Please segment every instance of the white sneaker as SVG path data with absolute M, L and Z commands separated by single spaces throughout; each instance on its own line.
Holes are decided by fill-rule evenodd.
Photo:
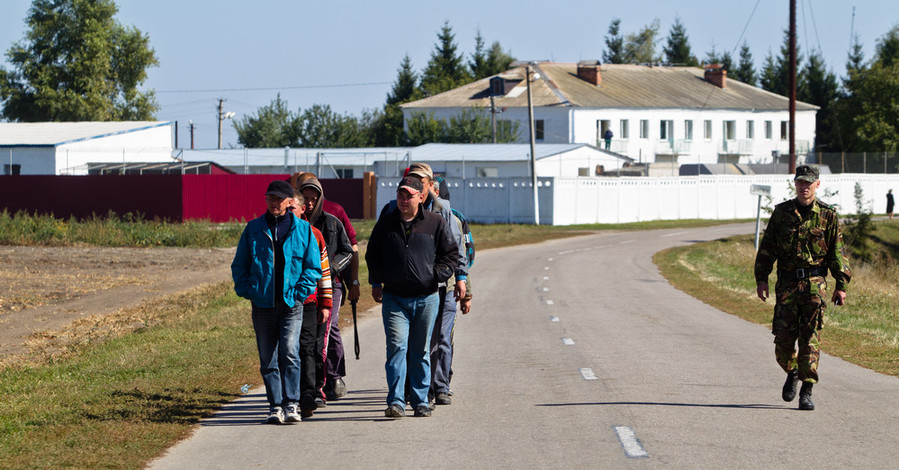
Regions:
M 297 404 L 289 404 L 286 409 L 286 416 L 284 421 L 288 423 L 297 423 L 302 421 L 301 417 L 297 410 Z
M 284 413 L 281 407 L 276 406 L 270 408 L 270 413 L 265 422 L 267 424 L 282 424 L 284 421 Z

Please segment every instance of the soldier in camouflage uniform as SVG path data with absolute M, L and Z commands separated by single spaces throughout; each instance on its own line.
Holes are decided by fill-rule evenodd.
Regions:
M 814 405 L 811 399 L 812 385 L 818 381 L 817 366 L 820 354 L 819 331 L 822 327 L 827 285 L 825 278 L 828 268 L 837 282 L 831 300 L 836 305 L 843 305 L 851 275 L 850 268 L 845 254 L 836 209 L 815 199 L 815 191 L 820 184 L 818 169 L 803 164 L 796 169 L 795 182 L 797 197 L 777 205 L 769 221 L 760 244 L 754 267 L 758 297 L 764 301 L 769 297 L 768 277 L 777 262 L 776 304 L 774 309 L 773 328 L 776 360 L 787 374 L 781 397 L 788 402 L 795 398 L 797 381 L 803 382 L 800 392 L 799 410 L 814 410 Z

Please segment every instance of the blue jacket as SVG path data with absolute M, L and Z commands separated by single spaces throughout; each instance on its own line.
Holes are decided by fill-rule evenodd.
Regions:
M 275 307 L 274 264 L 274 240 L 263 216 L 249 221 L 242 234 L 231 267 L 235 291 L 238 296 L 251 300 L 256 307 L 271 308 Z M 283 250 L 285 261 L 284 273 L 283 302 L 293 308 L 297 299 L 301 302 L 315 291 L 318 279 L 322 277 L 321 262 L 321 252 L 308 222 L 302 220 L 291 214 L 293 222 L 287 237 L 284 241 Z

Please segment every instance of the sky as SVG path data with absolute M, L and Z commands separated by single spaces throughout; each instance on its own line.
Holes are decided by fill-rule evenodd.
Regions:
M 789 2 L 785 0 L 642 0 L 620 1 L 596 0 L 557 0 L 550 2 L 515 2 L 487 0 L 460 0 L 436 2 L 425 0 L 338 1 L 222 0 L 118 0 L 117 20 L 148 35 L 160 64 L 150 70 L 141 90 L 155 89 L 159 120 L 178 121 L 179 147 L 190 148 L 188 122 L 195 124 L 195 148 L 216 148 L 218 136 L 217 101 L 224 98 L 223 111 L 235 113 L 235 119 L 253 114 L 280 95 L 293 112 L 318 104 L 327 104 L 336 112 L 360 116 L 363 110 L 382 108 L 403 57 L 408 54 L 416 71 L 424 69 L 445 20 L 452 27 L 459 50 L 469 60 L 479 30 L 488 46 L 497 40 L 517 60 L 550 60 L 560 62 L 601 59 L 610 20 L 620 18 L 622 34 L 634 33 L 658 17 L 660 24 L 658 54 L 677 16 L 685 26 L 693 53 L 701 60 L 710 50 L 730 51 L 737 60 L 741 43 L 748 43 L 758 70 L 768 53 L 778 54 L 789 19 Z M 899 23 L 899 3 L 894 0 L 797 0 L 797 41 L 801 53 L 821 49 L 827 65 L 836 75 L 843 75 L 852 32 L 858 35 L 867 59 L 873 56 L 877 40 Z M 23 41 L 30 0 L 0 0 L 0 66 L 9 68 L 5 54 L 14 42 Z M 223 123 L 223 148 L 238 147 L 237 136 L 229 119 Z

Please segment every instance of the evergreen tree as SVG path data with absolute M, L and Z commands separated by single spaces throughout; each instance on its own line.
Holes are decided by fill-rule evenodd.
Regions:
M 602 54 L 603 63 L 618 64 L 624 63 L 624 59 L 623 38 L 620 33 L 620 24 L 621 20 L 617 18 L 613 18 L 608 29 L 608 34 L 605 38 L 606 47 Z
M 13 44 L 6 54 L 12 69 L 0 68 L 0 101 L 4 105 L 0 116 L 12 121 L 79 121 L 152 120 L 158 107 L 152 91 L 142 92 L 137 89 L 147 78 L 147 69 L 159 64 L 147 36 L 135 28 L 121 25 L 114 17 L 119 10 L 113 0 L 34 0 L 25 20 L 26 28 L 25 41 Z
M 756 73 L 751 52 L 748 45 L 744 42 L 740 49 L 740 58 L 737 67 L 732 71 L 728 72 L 733 78 L 749 85 L 755 86 L 757 82 Z
M 848 80 L 850 75 L 854 72 L 857 72 L 863 70 L 865 66 L 865 61 L 863 49 L 859 39 L 859 35 L 855 33 L 852 43 L 850 51 L 848 54 L 846 66 L 847 76 L 844 80 L 844 84 Z
M 413 69 L 411 58 L 406 53 L 397 72 L 397 76 L 395 80 L 390 93 L 388 93 L 386 102 L 388 105 L 401 104 L 416 99 L 417 91 L 416 86 L 417 76 Z
M 438 35 L 438 41 L 435 45 L 429 61 L 421 77 L 421 87 L 426 96 L 431 96 L 452 89 L 466 83 L 471 79 L 463 63 L 462 57 L 457 51 L 457 45 L 454 41 L 455 36 L 447 20 Z
M 655 54 L 656 46 L 656 39 L 660 26 L 660 20 L 657 18 L 650 24 L 643 27 L 639 32 L 628 34 L 625 39 L 624 46 L 624 63 L 648 63 L 659 62 L 659 57 Z
M 705 64 L 721 64 L 722 68 L 730 73 L 730 71 L 733 67 L 733 59 L 730 52 L 726 51 L 719 54 L 716 50 L 715 44 L 713 42 L 712 48 L 706 55 L 704 60 Z
M 853 38 L 852 44 L 847 56 L 846 69 L 846 76 L 842 78 L 843 93 L 835 108 L 839 118 L 837 122 L 839 134 L 840 150 L 848 151 L 867 150 L 861 143 L 858 134 L 855 116 L 858 115 L 861 105 L 855 91 L 859 75 L 866 70 L 864 52 L 857 33 Z
M 840 142 L 840 137 L 837 132 L 837 125 L 835 111 L 836 102 L 839 96 L 839 89 L 836 77 L 833 73 L 827 71 L 825 65 L 823 57 L 819 51 L 813 51 L 806 62 L 803 73 L 804 80 L 797 91 L 797 99 L 820 107 L 816 115 L 816 131 L 815 148 L 820 151 L 830 151 L 842 149 Z
M 761 87 L 766 90 L 784 96 L 789 96 L 789 76 L 790 70 L 789 63 L 789 31 L 784 31 L 784 42 L 780 50 L 781 54 L 776 58 L 772 57 L 770 51 L 766 57 L 762 74 L 760 78 Z M 796 84 L 797 93 L 801 86 L 803 79 L 802 57 L 798 45 L 796 46 L 796 67 L 797 71 Z
M 488 76 L 499 74 L 509 69 L 511 65 L 515 60 L 511 53 L 503 50 L 499 42 L 495 41 L 492 45 L 487 56 L 487 66 L 484 72 Z
M 480 31 L 478 28 L 475 40 L 475 49 L 468 64 L 472 76 L 476 80 L 490 76 L 484 72 L 486 72 L 487 60 L 487 54 L 485 50 L 485 43 Z
M 667 63 L 675 65 L 697 66 L 698 62 L 691 49 L 685 27 L 678 16 L 675 21 L 670 30 L 667 40 L 667 44 L 663 49 Z
M 894 64 L 899 62 L 899 25 L 893 27 L 890 31 L 879 40 L 876 49 L 876 55 L 878 63 L 885 68 L 889 68 Z
M 495 41 L 491 46 L 489 50 L 485 50 L 485 43 L 479 30 L 475 39 L 475 50 L 472 54 L 469 62 L 469 66 L 473 80 L 477 80 L 501 73 L 507 70 L 514 59 L 511 55 L 503 51 L 499 42 Z
M 416 87 L 417 77 L 413 69 L 411 58 L 406 53 L 398 71 L 391 92 L 388 93 L 383 113 L 379 115 L 377 119 L 372 119 L 370 125 L 374 144 L 378 146 L 400 146 L 405 144 L 405 137 L 403 113 L 399 105 L 421 97 L 421 91 Z

